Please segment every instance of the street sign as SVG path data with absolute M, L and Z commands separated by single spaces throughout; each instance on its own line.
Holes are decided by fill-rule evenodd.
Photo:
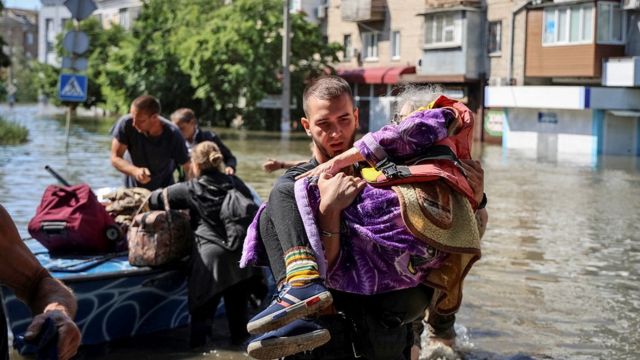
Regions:
M 93 0 L 67 0 L 63 3 L 69 10 L 73 18 L 80 21 L 86 18 L 91 15 L 91 13 L 97 9 L 97 7 Z
M 75 31 L 70 31 L 64 36 L 63 41 L 63 48 L 70 53 L 81 54 L 87 51 L 89 46 L 89 38 L 87 34 L 81 31 L 77 31 L 73 30 Z
M 72 74 L 61 74 L 59 80 L 59 99 L 63 101 L 76 102 L 82 102 L 86 100 L 87 94 L 87 77 L 82 75 Z
M 62 62 L 62 68 L 65 69 L 70 69 L 78 71 L 84 71 L 87 69 L 88 65 L 88 59 L 86 58 L 77 58 L 63 57 Z

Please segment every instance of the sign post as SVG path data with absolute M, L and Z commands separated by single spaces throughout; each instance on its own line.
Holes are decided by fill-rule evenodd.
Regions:
M 62 59 L 62 68 L 70 70 L 73 73 L 62 73 L 59 78 L 59 86 L 58 93 L 59 99 L 65 102 L 74 102 L 78 103 L 86 101 L 87 95 L 87 76 L 75 73 L 87 70 L 88 64 L 88 60 L 84 57 L 79 57 L 89 49 L 89 38 L 87 34 L 79 30 L 79 26 L 78 22 L 87 18 L 98 8 L 93 0 L 67 0 L 63 3 L 69 10 L 74 21 L 75 29 L 66 33 L 63 39 L 63 49 L 71 55 Z M 72 110 L 76 105 L 69 105 L 67 111 L 65 132 L 66 134 L 66 143 L 65 148 L 68 149 L 69 137 L 72 114 Z

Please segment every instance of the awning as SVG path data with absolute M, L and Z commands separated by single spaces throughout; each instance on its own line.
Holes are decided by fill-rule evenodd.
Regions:
M 395 84 L 399 82 L 402 74 L 412 74 L 416 72 L 415 66 L 409 66 L 407 67 L 377 67 L 348 69 L 337 69 L 337 74 L 349 82 L 364 84 Z

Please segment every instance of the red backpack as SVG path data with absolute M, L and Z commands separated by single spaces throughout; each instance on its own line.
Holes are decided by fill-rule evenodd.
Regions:
M 41 202 L 36 211 L 36 215 L 31 219 L 28 225 L 28 230 L 32 237 L 37 240 L 52 253 L 101 253 L 114 251 L 116 242 L 121 236 L 119 228 L 100 203 L 87 184 L 76 185 L 63 187 L 52 185 L 48 186 L 43 195 Z

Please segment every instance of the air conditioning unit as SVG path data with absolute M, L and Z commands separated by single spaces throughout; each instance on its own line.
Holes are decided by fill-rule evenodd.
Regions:
M 322 19 L 326 18 L 327 14 L 327 9 L 326 5 L 321 5 L 317 7 L 317 17 L 318 19 Z
M 624 0 L 623 5 L 623 9 L 628 10 L 640 9 L 640 0 Z

